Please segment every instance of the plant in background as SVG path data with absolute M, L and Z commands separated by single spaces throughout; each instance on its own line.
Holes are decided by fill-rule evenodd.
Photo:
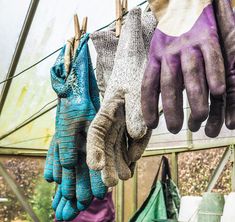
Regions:
M 54 215 L 54 213 L 51 206 L 52 198 L 55 192 L 55 188 L 54 184 L 50 184 L 47 182 L 42 178 L 40 178 L 36 183 L 35 190 L 34 188 L 34 193 L 30 201 L 32 205 L 34 211 L 38 217 L 40 221 L 45 222 L 53 221 Z M 30 219 L 28 215 L 27 217 L 29 221 L 30 220 L 31 222 L 31 217 Z
M 42 158 L 38 158 L 12 157 L 10 158 L 4 159 L 1 161 L 6 169 L 10 175 L 15 181 L 17 186 L 21 189 L 26 198 L 31 200 L 34 194 L 34 190 L 37 182 L 41 176 L 41 172 L 43 169 L 44 164 Z M 25 215 L 27 214 L 18 201 L 17 197 L 15 195 L 6 183 L 4 179 L 0 176 L 0 198 L 7 198 L 8 202 L 4 203 L 0 203 L 0 221 L 8 222 L 21 221 L 26 221 L 27 216 Z M 27 222 L 29 221 L 27 218 Z

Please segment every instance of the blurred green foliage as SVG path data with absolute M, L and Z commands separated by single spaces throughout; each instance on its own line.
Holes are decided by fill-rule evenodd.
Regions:
M 35 190 L 34 188 L 34 193 L 30 201 L 34 210 L 34 211 L 40 220 L 40 221 L 44 222 L 48 222 L 53 221 L 54 215 L 54 213 L 52 207 L 51 208 L 52 200 L 53 196 L 55 192 L 55 185 L 51 183 L 46 182 L 43 178 L 40 178 L 36 183 Z M 26 217 L 30 220 L 29 216 Z

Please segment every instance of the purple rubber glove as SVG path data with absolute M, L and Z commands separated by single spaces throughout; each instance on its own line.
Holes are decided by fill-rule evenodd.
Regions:
M 220 96 L 214 96 L 210 94 L 210 107 L 209 116 L 206 123 L 205 130 L 205 134 L 209 137 L 213 138 L 218 136 L 220 132 L 224 122 L 225 114 L 224 109 L 225 111 L 225 97 L 224 95 Z M 199 130 L 202 122 L 195 120 L 194 120 L 191 115 L 188 122 L 189 128 L 192 132 L 195 132 Z
M 214 11 L 216 16 L 219 36 L 220 38 L 220 44 L 222 48 L 222 52 L 225 64 L 226 82 L 226 95 L 220 96 L 210 96 L 210 103 L 211 101 L 209 117 L 206 124 L 205 130 L 205 134 L 210 137 L 214 137 L 218 136 L 223 124 L 225 118 L 226 127 L 230 129 L 235 129 L 235 93 L 235 80 L 234 71 L 235 63 L 234 65 L 235 51 L 235 27 L 234 16 L 230 0 L 213 0 Z M 200 128 L 200 122 L 192 121 L 194 125 L 198 125 Z M 226 103 L 226 109 L 224 108 Z
M 226 79 L 226 100 L 225 119 L 225 123 L 228 129 L 235 129 L 235 21 L 231 3 L 229 0 L 214 0 L 213 4 L 218 26 L 219 34 L 221 41 L 221 46 L 224 59 L 225 63 Z
M 183 97 L 182 92 L 186 87 L 187 96 L 191 110 L 191 114 L 190 118 L 195 122 L 203 122 L 207 117 L 209 112 L 208 97 L 208 91 L 214 96 L 220 96 L 224 94 L 225 90 L 225 79 L 224 64 L 219 43 L 218 33 L 213 8 L 210 0 L 205 1 L 189 0 L 149 0 L 151 9 L 157 16 L 159 22 L 151 42 L 149 57 L 149 61 L 143 78 L 141 99 L 143 115 L 147 126 L 152 129 L 157 127 L 159 118 L 158 111 L 158 105 L 159 95 L 161 91 L 163 110 L 168 130 L 173 133 L 178 133 L 182 127 L 184 115 L 183 112 Z M 195 127 L 191 123 L 188 127 Z

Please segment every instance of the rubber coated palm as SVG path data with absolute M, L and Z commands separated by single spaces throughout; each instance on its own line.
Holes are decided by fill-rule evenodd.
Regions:
M 190 1 L 186 0 L 179 1 L 175 0 L 166 1 L 162 0 L 160 2 L 167 4 L 157 4 L 158 2 L 154 0 L 149 0 L 152 9 L 156 14 L 160 13 L 158 25 L 156 29 L 151 43 L 149 55 L 149 61 L 144 76 L 142 84 L 142 108 L 146 125 L 152 129 L 157 127 L 159 118 L 158 109 L 158 103 L 160 91 L 162 98 L 163 110 L 165 117 L 168 130 L 173 133 L 178 133 L 182 127 L 183 121 L 183 98 L 182 91 L 186 88 L 187 95 L 191 111 L 191 118 L 196 122 L 203 122 L 207 117 L 209 112 L 208 95 L 208 89 L 213 97 L 224 95 L 225 89 L 225 80 L 224 65 L 220 47 L 216 21 L 215 22 L 214 11 L 210 0 L 199 2 L 195 0 Z

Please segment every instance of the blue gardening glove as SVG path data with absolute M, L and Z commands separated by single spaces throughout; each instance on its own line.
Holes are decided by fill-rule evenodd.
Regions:
M 77 206 L 79 210 L 85 210 L 81 208 L 84 206 L 88 207 L 87 206 L 91 203 L 92 197 L 93 199 L 92 194 L 97 198 L 102 199 L 104 198 L 107 191 L 107 189 L 101 179 L 101 174 L 99 171 L 89 170 L 89 169 L 86 163 L 86 157 L 85 153 L 79 151 L 78 158 L 78 165 L 76 168 L 76 190 L 77 202 Z M 99 112 L 98 111 L 100 107 L 99 92 L 93 68 L 89 51 L 88 44 L 87 47 L 87 51 L 89 79 L 89 93 L 91 100 L 92 103 L 95 109 L 95 112 Z M 85 142 L 82 144 L 86 145 L 86 139 L 88 128 L 87 126 L 81 139 Z
M 107 189 L 102 182 L 100 172 L 93 171 L 88 169 L 86 162 L 86 156 L 84 151 L 86 150 L 86 136 L 89 124 L 86 124 L 82 129 L 79 135 L 74 134 L 74 138 L 75 136 L 73 147 L 76 147 L 77 155 L 76 159 L 78 161 L 75 167 L 69 169 L 62 167 L 61 197 L 64 197 L 68 200 L 74 201 L 75 198 L 77 202 L 77 209 L 81 211 L 86 209 L 91 202 L 94 196 L 101 199 L 105 196 Z M 87 83 L 86 89 L 88 92 L 89 98 L 86 99 L 89 103 L 91 100 L 91 110 L 93 109 L 92 113 L 96 113 L 98 110 L 100 105 L 99 100 L 99 93 L 90 57 L 89 50 L 87 45 L 87 41 L 84 43 L 84 39 L 88 38 L 87 34 L 81 41 L 81 43 L 75 55 L 74 63 L 70 67 L 75 70 L 71 75 L 79 74 L 78 70 L 81 69 L 74 64 L 77 62 L 84 68 L 84 61 L 83 63 L 75 57 L 82 57 L 83 60 L 86 60 L 86 66 L 88 70 L 83 76 L 79 76 L 79 79 L 77 76 L 73 77 L 73 83 L 71 80 L 71 84 L 74 84 L 73 88 L 75 91 L 74 95 L 79 95 L 84 88 L 80 89 L 78 85 L 83 86 Z M 58 119 L 56 128 L 57 130 L 57 142 L 59 150 L 61 150 L 61 145 L 60 147 L 62 141 L 67 142 L 69 137 L 64 137 L 66 129 L 65 124 L 63 125 L 66 119 L 63 118 L 63 117 L 60 111 L 56 118 Z M 60 54 L 58 58 L 56 63 L 59 68 L 57 69 L 57 73 L 64 73 L 64 66 L 58 63 L 58 59 L 62 64 L 66 62 L 60 58 L 66 55 Z M 58 218 L 60 218 L 61 212 L 65 206 L 62 199 L 61 202 L 56 210 Z M 83 46 L 83 57 L 77 52 L 81 49 L 81 45 Z M 63 158 L 61 158 L 61 153 L 56 152 L 53 156 L 60 156 L 60 160 L 63 161 Z M 71 129 L 72 122 L 70 121 L 67 127 Z M 66 53 L 66 48 L 63 48 L 61 52 Z M 94 119 L 94 115 L 90 115 L 90 120 Z M 61 101 L 59 108 L 61 112 L 62 103 Z M 76 77 L 79 84 L 75 85 Z M 63 71 L 58 71 L 60 67 Z M 61 82 L 56 79 L 56 83 Z M 77 109 L 76 104 L 72 104 Z M 64 131 L 60 130 L 63 126 Z M 75 188 L 76 190 L 76 199 L 75 196 Z M 66 207 L 71 206 L 67 204 Z M 66 107 L 70 110 L 70 107 Z M 74 152 L 73 148 L 71 152 Z M 64 95 L 63 93 L 59 95 Z M 69 87 L 68 85 L 65 87 Z
M 56 131 L 52 138 L 49 149 L 47 155 L 44 171 L 44 178 L 49 182 L 53 182 L 53 181 L 59 184 L 61 183 L 62 173 L 62 169 L 59 158 L 58 139 L 58 134 Z M 55 127 L 56 129 L 59 123 L 59 116 L 60 100 L 59 100 L 57 105 L 56 116 L 56 121 L 55 123 L 56 127 Z
M 89 205 L 93 199 L 93 195 L 98 198 L 102 199 L 105 195 L 107 190 L 102 181 L 100 172 L 88 169 L 86 162 L 86 155 L 84 151 L 86 150 L 86 136 L 89 125 L 85 126 L 76 139 L 74 145 L 77 149 L 77 161 L 76 167 L 68 169 L 61 166 L 60 160 L 62 160 L 60 157 L 61 151 L 59 153 L 61 141 L 67 141 L 68 138 L 63 138 L 63 131 L 58 130 L 64 125 L 60 122 L 64 120 L 62 119 L 59 111 L 61 110 L 61 99 L 59 99 L 56 121 L 56 132 L 51 144 L 50 148 L 53 147 L 53 154 L 51 149 L 50 152 L 51 156 L 47 155 L 53 160 L 53 165 L 52 170 L 53 180 L 61 184 L 58 188 L 54 199 L 52 204 L 53 208 L 56 212 L 56 216 L 57 220 L 70 220 L 74 218 L 81 210 L 85 210 Z M 80 82 L 88 79 L 89 83 L 87 87 L 91 100 L 93 108 L 95 114 L 98 110 L 100 105 L 99 100 L 99 93 L 91 62 L 89 51 L 87 46 L 87 55 L 83 57 L 87 60 L 88 70 L 88 74 L 83 80 L 80 76 Z M 59 68 L 64 67 L 60 63 Z M 57 69 L 58 74 L 60 69 Z M 76 190 L 76 196 L 75 193 L 75 188 Z M 64 51 L 67 50 L 63 48 Z M 74 67 L 74 64 L 71 65 Z
M 59 151 L 59 147 L 57 139 L 56 140 L 56 145 L 54 147 L 54 154 L 53 169 L 53 177 L 54 181 L 58 184 L 61 184 L 62 178 L 62 167 L 60 163 Z
M 70 73 L 66 73 L 63 59 L 65 51 L 65 46 L 62 50 L 55 64 L 51 70 L 52 86 L 57 94 L 61 99 L 61 104 L 59 114 L 59 122 L 57 130 L 59 138 L 59 143 L 60 161 L 62 166 L 66 168 L 72 168 L 76 166 L 78 157 L 77 152 L 79 150 L 86 151 L 81 149 L 85 148 L 84 147 L 80 140 L 84 138 L 84 131 L 89 125 L 91 121 L 95 116 L 96 112 L 89 95 L 88 60 L 88 47 L 87 42 L 89 37 L 86 34 L 81 40 L 80 44 L 76 52 L 71 68 Z M 69 77 L 66 79 L 67 75 Z
M 52 182 L 54 181 L 53 176 L 53 169 L 54 153 L 54 148 L 56 140 L 55 139 L 55 135 L 54 135 L 51 141 L 50 146 L 48 150 L 47 157 L 46 156 L 46 161 L 44 169 L 44 176 L 45 180 L 49 181 L 47 182 Z
M 55 212 L 59 204 L 62 197 L 61 188 L 60 184 L 59 186 L 58 184 L 57 190 L 53 199 L 52 204 L 52 208 Z
M 67 200 L 66 198 L 62 197 L 58 206 L 56 210 L 56 220 L 59 221 L 70 221 L 74 219 L 79 213 L 79 212 L 76 206 L 76 201 L 72 200 Z
M 64 207 L 62 212 L 63 220 L 66 221 L 70 221 L 74 219 L 79 213 L 79 211 L 76 205 L 76 200 L 67 200 L 67 201 Z
M 66 198 L 62 197 L 61 197 L 60 201 L 56 209 L 55 215 L 57 220 L 59 221 L 63 221 L 63 210 L 65 206 L 67 201 Z
M 61 188 L 62 196 L 69 200 L 74 199 L 76 194 L 75 189 L 76 191 L 76 177 L 75 168 L 69 169 L 67 169 L 63 167 L 62 170 L 62 179 Z
M 89 170 L 86 163 L 86 157 L 84 152 L 86 143 L 86 137 L 89 124 L 87 124 L 79 135 L 79 139 L 76 140 L 75 147 L 78 147 L 78 162 L 76 167 L 71 169 L 66 170 L 63 166 L 63 172 L 67 172 L 69 176 L 62 180 L 62 195 L 68 199 L 72 199 L 74 198 L 73 194 L 75 189 L 74 185 L 76 184 L 76 191 L 77 203 L 79 210 L 83 210 L 88 207 L 93 197 L 93 195 L 98 198 L 103 198 L 107 190 L 101 180 L 100 172 L 90 171 Z M 86 89 L 89 90 L 88 95 L 93 106 L 94 113 L 96 113 L 100 106 L 99 93 L 93 69 L 89 52 L 88 46 L 86 41 L 86 45 L 84 45 L 83 60 L 87 60 L 87 67 L 88 73 L 84 74 L 83 78 L 79 76 L 80 85 L 84 85 L 81 83 L 87 81 Z M 79 60 L 75 57 L 74 62 L 70 67 L 76 67 L 75 63 Z M 67 45 L 65 51 L 72 51 L 74 50 L 68 50 L 68 47 L 72 47 L 71 43 L 70 45 Z M 80 56 L 76 52 L 75 56 Z M 90 119 L 94 118 L 93 114 Z M 77 88 L 77 92 L 81 89 Z M 76 178 L 72 175 L 76 174 Z M 83 38 L 88 38 L 88 35 Z M 76 50 L 79 51 L 80 47 Z M 76 169 L 76 172 L 73 171 Z M 65 63 L 68 64 L 68 62 Z

